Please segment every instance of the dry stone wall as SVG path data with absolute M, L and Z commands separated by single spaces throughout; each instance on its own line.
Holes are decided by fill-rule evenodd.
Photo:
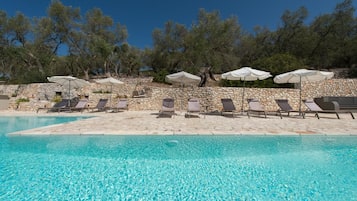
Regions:
M 110 87 L 93 83 L 89 86 L 76 90 L 71 90 L 71 97 L 79 96 L 89 98 L 89 107 L 94 107 L 100 98 L 107 98 L 111 100 L 112 105 L 114 107 L 119 98 L 124 98 L 128 99 L 129 105 L 129 110 L 152 110 L 156 111 L 160 110 L 163 98 L 170 97 L 175 99 L 175 104 L 176 110 L 186 110 L 187 106 L 187 100 L 192 97 L 199 98 L 203 107 L 210 111 L 219 111 L 222 109 L 221 98 L 232 98 L 238 111 L 242 108 L 242 102 L 246 110 L 248 107 L 246 99 L 251 98 L 258 98 L 268 111 L 278 109 L 274 99 L 288 99 L 291 104 L 295 109 L 299 109 L 299 89 L 275 88 L 254 88 L 228 87 L 187 87 L 183 88 L 175 86 L 163 87 L 152 86 L 148 84 L 152 79 L 133 79 L 127 78 L 122 80 L 125 84 L 113 87 L 113 93 L 107 93 L 110 89 Z M 0 85 L 0 94 L 4 94 L 10 96 L 10 101 L 9 110 L 36 111 L 38 107 L 51 107 L 54 103 L 54 97 L 59 94 L 64 98 L 69 98 L 68 90 L 55 83 L 38 83 L 26 85 Z M 320 82 L 302 82 L 302 99 L 324 96 L 357 96 L 357 79 L 333 79 Z M 145 89 L 146 97 L 132 98 L 133 91 Z M 29 102 L 16 103 L 21 98 L 28 99 Z M 244 100 L 242 100 L 244 90 Z

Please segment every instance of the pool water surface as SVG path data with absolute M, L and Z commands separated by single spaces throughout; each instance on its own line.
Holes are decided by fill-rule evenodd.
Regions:
M 80 136 L 8 136 L 7 134 L 15 131 L 58 123 L 62 123 L 82 119 L 74 117 L 69 118 L 39 117 L 0 117 L 0 200 L 357 200 L 357 136 L 262 136 L 235 135 L 223 136 L 199 136 L 195 135 L 181 136 L 110 136 L 102 135 Z

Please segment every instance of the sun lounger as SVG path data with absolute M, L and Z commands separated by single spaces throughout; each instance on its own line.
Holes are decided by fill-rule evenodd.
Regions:
M 223 98 L 222 100 L 221 98 L 222 105 L 223 107 L 221 111 L 221 115 L 225 115 L 223 114 L 227 112 L 229 113 L 232 113 L 233 118 L 234 116 L 235 111 L 236 113 L 236 108 L 232 100 L 233 99 L 227 98 Z
M 79 100 L 77 104 L 73 107 L 61 109 L 59 109 L 59 112 L 64 111 L 78 111 L 82 112 L 86 109 L 88 108 L 88 100 L 86 99 L 83 99 Z
M 168 116 L 171 117 L 175 114 L 174 101 L 174 99 L 172 98 L 164 98 L 162 104 L 161 110 L 159 111 L 159 115 L 158 117 Z
M 128 100 L 126 99 L 120 99 L 117 104 L 116 107 L 113 108 L 115 112 L 118 112 L 120 110 L 128 110 Z
M 0 95 L 0 110 L 7 110 L 9 106 L 10 98 L 8 95 Z M 1 84 L 1 80 L 0 82 Z
M 105 111 L 107 109 L 106 105 L 108 101 L 108 99 L 100 99 L 95 107 L 89 109 L 92 109 L 92 112 L 96 112 L 94 111 L 98 112 Z
M 143 88 L 142 90 L 136 91 L 137 90 L 133 91 L 133 98 L 145 98 L 146 96 L 145 90 Z
M 200 99 L 192 98 L 188 100 L 187 116 L 188 117 L 192 117 L 193 112 L 194 113 L 197 113 L 199 115 L 201 111 L 201 108 L 199 100 Z
M 291 112 L 295 112 L 300 114 L 301 113 L 297 110 L 294 110 L 289 103 L 287 99 L 275 99 L 276 102 L 279 107 L 279 108 L 278 112 L 281 113 L 287 113 L 287 117 L 288 115 L 289 117 Z
M 47 112 L 60 112 L 61 110 L 63 111 L 70 108 L 69 106 L 70 102 L 70 100 L 68 99 L 62 99 L 61 101 L 56 103 L 51 107 L 50 108 L 48 107 L 43 107 L 37 108 L 37 113 L 41 110 L 47 110 Z
M 248 117 L 250 118 L 250 114 L 253 113 L 257 113 L 258 115 L 263 114 L 264 114 L 265 119 L 266 118 L 268 114 L 272 114 L 279 115 L 281 119 L 282 117 L 282 116 L 280 112 L 274 111 L 267 111 L 259 101 L 260 100 L 254 99 L 248 99 L 248 102 L 249 108 L 247 112 Z
M 351 111 L 345 110 L 324 110 L 319 107 L 314 101 L 315 100 L 310 99 L 308 100 L 303 100 L 304 103 L 308 109 L 308 110 L 303 112 L 303 116 L 305 116 L 306 113 L 314 113 L 317 118 L 320 119 L 319 113 L 323 113 L 336 114 L 337 118 L 340 119 L 339 113 L 348 113 L 353 117 L 351 118 L 355 119 L 353 113 Z

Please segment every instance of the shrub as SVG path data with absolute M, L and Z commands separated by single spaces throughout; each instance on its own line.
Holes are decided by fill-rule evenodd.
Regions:
M 112 92 L 108 90 L 103 91 L 105 90 L 98 90 L 96 91 L 92 91 L 92 93 L 101 94 L 109 94 Z
M 18 105 L 22 102 L 29 102 L 30 101 L 29 98 L 20 98 L 16 100 L 16 104 Z
M 161 83 L 165 83 L 165 77 L 168 73 L 169 74 L 166 70 L 160 70 L 159 72 L 154 74 L 153 77 L 153 81 L 156 82 Z
M 58 95 L 57 95 L 53 97 L 52 102 L 58 103 L 59 102 L 62 100 L 62 97 Z

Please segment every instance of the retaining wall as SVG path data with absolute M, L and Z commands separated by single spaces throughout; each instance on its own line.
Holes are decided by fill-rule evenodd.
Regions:
M 175 98 L 175 104 L 176 110 L 186 110 L 187 100 L 191 97 L 195 97 L 200 99 L 202 105 L 207 107 L 209 111 L 221 110 L 222 106 L 220 98 L 232 98 L 237 109 L 240 109 L 242 105 L 242 96 L 244 90 L 244 99 L 243 104 L 245 109 L 248 108 L 246 98 L 258 98 L 268 111 L 278 109 L 274 99 L 284 98 L 289 100 L 290 104 L 297 110 L 299 107 L 299 89 L 273 88 L 254 88 L 228 87 L 187 87 L 183 88 L 176 86 L 172 86 L 162 87 L 150 85 L 151 78 L 141 79 L 132 79 L 128 78 L 121 79 L 125 84 L 113 87 L 113 93 L 97 93 L 100 91 L 110 91 L 110 88 L 96 83 L 91 83 L 91 85 L 78 90 L 71 90 L 71 96 L 68 95 L 68 90 L 55 83 L 40 83 L 25 85 L 0 85 L 0 94 L 7 95 L 10 97 L 9 110 L 34 111 L 39 107 L 50 107 L 55 103 L 53 102 L 55 95 L 60 93 L 63 98 L 73 97 L 78 96 L 88 97 L 90 106 L 94 107 L 100 98 L 110 98 L 113 106 L 117 103 L 118 98 L 127 98 L 129 102 L 129 110 L 160 110 L 163 98 L 170 97 Z M 333 79 L 320 82 L 303 82 L 302 87 L 302 99 L 324 96 L 357 96 L 357 79 Z M 145 88 L 147 96 L 142 98 L 132 98 L 133 90 L 141 90 Z M 21 98 L 29 99 L 29 102 L 15 103 Z

